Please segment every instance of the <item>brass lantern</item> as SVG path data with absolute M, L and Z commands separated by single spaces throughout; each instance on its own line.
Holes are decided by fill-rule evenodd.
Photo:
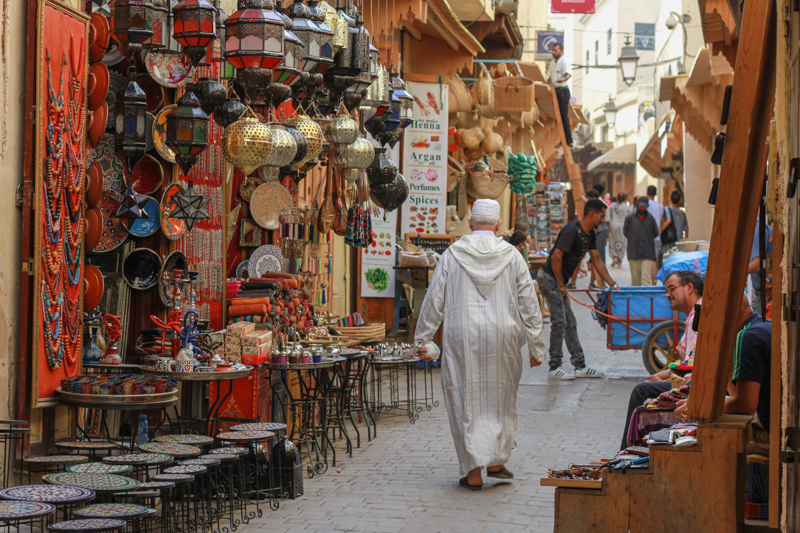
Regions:
M 356 141 L 358 137 L 358 124 L 348 115 L 344 113 L 338 113 L 327 125 L 325 134 L 327 140 L 334 144 L 350 144 Z
M 272 150 L 268 159 L 259 169 L 259 175 L 264 182 L 269 183 L 278 179 L 281 167 L 289 166 L 295 157 L 297 150 L 297 145 L 292 134 L 290 134 L 282 124 L 276 123 L 272 123 L 267 127 L 271 129 L 272 137 Z
M 215 19 L 218 11 L 206 0 L 181 0 L 173 9 L 174 36 L 176 41 L 183 46 L 183 52 L 191 59 L 193 66 L 197 66 L 205 55 L 208 45 L 216 38 L 215 25 Z
M 294 115 L 288 119 L 288 122 L 296 127 L 299 132 L 307 139 L 308 145 L 307 153 L 303 159 L 297 162 L 293 163 L 297 168 L 302 169 L 303 166 L 319 157 L 322 150 L 323 138 L 323 131 L 319 124 L 305 115 Z
M 223 153 L 226 159 L 237 168 L 246 176 L 250 175 L 254 170 L 264 164 L 270 156 L 273 148 L 273 137 L 271 129 L 254 116 L 241 118 L 226 128 L 223 133 L 222 139 Z
M 345 169 L 345 178 L 349 181 L 357 181 L 361 174 L 373 162 L 375 155 L 375 150 L 373 145 L 363 137 L 359 137 L 355 142 L 347 146 L 344 151 Z
M 197 160 L 197 156 L 208 147 L 207 139 L 208 117 L 202 110 L 198 99 L 192 91 L 187 91 L 178 101 L 176 108 L 166 115 L 166 144 L 176 155 L 176 161 L 187 176 Z
M 136 82 L 136 70 L 129 67 L 127 85 L 116 98 L 115 139 L 115 145 L 118 153 L 127 163 L 128 172 L 132 171 L 136 163 L 145 155 L 146 150 L 145 131 L 146 133 L 147 96 Z
M 113 33 L 122 46 L 122 50 L 130 61 L 134 55 L 138 54 L 145 43 L 151 40 L 153 33 L 153 26 L 154 6 L 150 0 L 117 0 L 113 7 Z

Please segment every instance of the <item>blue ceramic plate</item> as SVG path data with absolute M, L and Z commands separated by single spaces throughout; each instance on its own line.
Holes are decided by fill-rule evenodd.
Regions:
M 146 218 L 138 219 L 134 219 L 128 231 L 132 235 L 139 237 L 146 237 L 154 234 L 160 228 L 160 204 L 150 196 L 145 206 Z

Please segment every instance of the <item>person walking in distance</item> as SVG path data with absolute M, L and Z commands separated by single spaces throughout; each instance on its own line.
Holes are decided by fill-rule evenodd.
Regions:
M 637 199 L 637 210 L 628 215 L 624 223 L 623 232 L 628 242 L 627 249 L 632 279 L 632 286 L 647 286 L 652 285 L 652 266 L 656 259 L 656 251 L 653 244 L 655 239 L 660 234 L 658 226 L 652 215 L 648 211 L 649 201 L 647 197 L 642 196 Z
M 449 246 L 438 263 L 421 308 L 415 334 L 415 345 L 421 360 L 438 359 L 439 349 L 431 340 L 443 322 L 444 357 L 441 370 L 445 402 L 460 469 L 460 485 L 473 491 L 482 488 L 481 468 L 486 468 L 488 477 L 512 479 L 513 475 L 505 465 L 516 445 L 517 413 L 517 393 L 522 373 L 522 348 L 527 345 L 530 366 L 539 366 L 546 356 L 542 334 L 542 319 L 537 298 L 527 264 L 516 248 L 496 235 L 500 227 L 500 205 L 495 200 L 481 199 L 475 201 L 469 223 L 472 233 Z
M 610 229 L 608 250 L 612 258 L 612 265 L 621 269 L 627 247 L 627 240 L 624 235 L 623 230 L 624 222 L 630 211 L 631 204 L 626 193 L 620 192 L 610 206 L 607 211 L 606 220 Z
M 552 48 L 552 59 L 549 65 L 548 72 L 550 83 L 554 85 L 556 89 L 557 100 L 567 146 L 571 147 L 573 144 L 570 122 L 568 113 L 571 94 L 569 89 L 568 82 L 572 75 L 571 66 L 564 56 L 563 45 L 559 44 L 555 44 Z
M 584 353 L 578 336 L 577 321 L 572 310 L 566 285 L 583 257 L 588 251 L 593 266 L 597 269 L 599 276 L 614 289 L 619 288 L 609 274 L 597 251 L 596 230 L 605 218 L 606 204 L 597 198 L 586 201 L 583 217 L 564 226 L 560 232 L 547 260 L 537 275 L 537 281 L 551 313 L 551 321 L 549 355 L 549 379 L 570 380 L 576 378 L 600 378 L 604 376 L 603 372 L 586 366 Z M 564 340 L 570 353 L 570 361 L 575 369 L 574 373 L 568 373 L 562 369 L 563 347 Z

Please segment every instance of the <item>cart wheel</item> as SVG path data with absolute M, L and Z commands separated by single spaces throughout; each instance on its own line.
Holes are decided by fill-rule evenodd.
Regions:
M 673 320 L 671 319 L 658 324 L 649 332 L 644 341 L 642 349 L 642 355 L 644 364 L 647 370 L 651 375 L 667 369 L 670 363 L 679 361 L 680 357 L 674 349 L 677 343 L 673 336 Z M 685 329 L 685 320 L 678 320 L 678 340 Z

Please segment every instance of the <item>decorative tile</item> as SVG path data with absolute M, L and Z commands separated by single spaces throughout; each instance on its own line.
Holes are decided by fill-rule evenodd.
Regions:
M 161 443 L 173 443 L 191 445 L 204 445 L 213 443 L 214 439 L 211 437 L 202 435 L 184 434 L 179 434 L 177 435 L 164 435 L 156 437 L 154 440 Z
M 171 474 L 165 473 L 163 474 L 157 474 L 152 476 L 152 479 L 159 481 L 170 481 L 178 483 L 182 482 L 193 481 L 195 478 L 195 476 L 187 474 Z
M 48 530 L 52 531 L 67 532 L 82 532 L 86 531 L 93 532 L 100 532 L 118 530 L 124 528 L 127 523 L 125 520 L 117 519 L 76 519 L 52 524 L 48 526 Z
M 158 453 L 171 455 L 178 458 L 196 456 L 200 454 L 201 450 L 196 447 L 173 443 L 168 443 L 150 442 L 139 446 L 139 449 L 148 452 Z
M 235 431 L 217 434 L 217 438 L 224 441 L 255 442 L 267 440 L 273 437 L 274 433 L 266 431 Z
M 280 423 L 268 422 L 270 423 L 245 423 L 236 425 L 229 428 L 234 431 L 278 431 L 286 429 L 286 424 Z
M 135 518 L 147 514 L 149 508 L 143 505 L 124 503 L 106 503 L 102 504 L 96 504 L 72 511 L 74 515 L 86 518 Z
M 88 463 L 84 464 L 80 464 L 71 466 L 67 468 L 67 472 L 84 473 L 93 473 L 120 474 L 129 472 L 134 468 L 129 464 L 121 464 L 117 465 L 100 463 Z
M 183 466 L 188 465 L 214 466 L 221 464 L 221 459 L 213 458 L 199 458 L 195 459 L 192 459 L 179 462 L 179 465 Z
M 132 490 L 139 486 L 139 482 L 135 479 L 114 474 L 101 474 L 79 473 L 66 472 L 64 473 L 56 473 L 43 476 L 45 482 L 57 485 L 69 485 L 88 488 L 100 492 L 111 492 Z
M 152 481 L 150 482 L 140 483 L 139 488 L 142 489 L 165 489 L 172 488 L 175 486 L 175 482 L 163 481 Z
M 10 501 L 0 501 L 0 519 L 9 520 L 31 518 L 52 514 L 57 510 L 55 506 L 48 503 L 38 502 Z
M 224 454 L 245 455 L 248 453 L 248 449 L 243 447 L 221 447 L 223 448 L 218 448 L 210 450 L 210 454 Z
M 61 448 L 75 449 L 92 450 L 106 450 L 119 448 L 116 443 L 104 441 L 65 441 L 61 442 L 56 442 L 54 446 Z
M 171 467 L 164 470 L 164 473 L 171 474 L 193 474 L 198 475 L 203 474 L 207 472 L 207 467 L 200 465 L 179 465 L 177 466 Z
M 80 463 L 84 463 L 88 461 L 88 457 L 80 455 L 50 455 L 52 456 L 34 457 L 25 458 L 24 462 L 38 464 L 57 464 Z
M 38 485 L 23 485 L 10 487 L 0 490 L 0 498 L 7 500 L 32 501 L 36 502 L 57 503 L 70 503 L 90 500 L 95 497 L 95 492 L 90 489 L 76 486 L 60 485 L 48 485 L 40 484 Z
M 161 464 L 168 463 L 174 460 L 173 456 L 159 453 L 134 453 L 124 455 L 105 457 L 102 460 L 103 463 L 110 464 L 131 464 L 135 465 L 154 464 Z

